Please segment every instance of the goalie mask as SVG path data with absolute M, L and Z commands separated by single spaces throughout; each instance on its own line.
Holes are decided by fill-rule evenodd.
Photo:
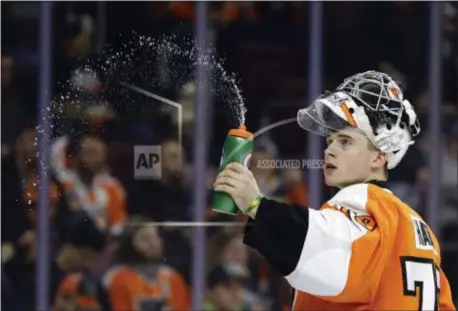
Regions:
M 331 131 L 338 131 L 350 126 L 360 129 L 379 150 L 387 154 L 387 163 L 388 169 L 393 169 L 401 160 L 407 151 L 409 146 L 414 143 L 413 138 L 420 133 L 420 125 L 412 106 L 409 101 L 403 98 L 403 91 L 400 85 L 392 78 L 386 74 L 375 71 L 367 71 L 347 78 L 334 92 L 327 92 L 319 97 L 309 107 L 298 110 L 297 121 L 301 127 L 316 134 L 327 137 Z

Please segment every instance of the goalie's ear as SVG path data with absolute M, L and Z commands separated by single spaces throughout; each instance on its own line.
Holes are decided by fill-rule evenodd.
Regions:
M 374 157 L 372 162 L 371 167 L 374 169 L 380 169 L 385 167 L 387 163 L 388 159 L 388 155 L 385 153 L 381 151 L 375 151 Z

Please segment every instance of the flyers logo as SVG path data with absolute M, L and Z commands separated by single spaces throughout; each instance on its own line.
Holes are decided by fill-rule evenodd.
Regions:
M 377 222 L 376 224 L 374 217 L 365 215 L 355 216 L 355 220 L 366 229 L 370 231 L 374 231 L 377 226 Z
M 375 220 L 372 216 L 368 215 L 358 215 L 353 211 L 346 207 L 342 206 L 332 205 L 330 207 L 340 211 L 341 212 L 347 217 L 350 221 L 355 222 L 355 221 L 362 226 L 367 230 L 372 231 L 377 227 L 377 224 Z

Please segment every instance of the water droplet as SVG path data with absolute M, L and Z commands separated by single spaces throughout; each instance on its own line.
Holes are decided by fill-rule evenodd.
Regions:
M 193 39 L 180 36 L 175 34 L 154 38 L 134 33 L 118 47 L 108 46 L 96 58 L 88 60 L 85 64 L 73 70 L 73 78 L 57 83 L 65 88 L 63 92 L 55 97 L 50 114 L 54 123 L 50 126 L 52 130 L 59 130 L 66 125 L 64 116 L 71 111 L 76 111 L 80 114 L 92 105 L 105 105 L 109 103 L 113 106 L 120 107 L 128 113 L 141 113 L 151 102 L 141 96 L 121 87 L 121 83 L 129 83 L 156 92 L 164 91 L 177 93 L 181 91 L 182 86 L 196 79 L 196 69 L 199 65 L 210 78 L 204 86 L 214 95 L 216 99 L 223 102 L 235 116 L 240 124 L 245 124 L 245 110 L 243 95 L 238 85 L 238 80 L 235 74 L 229 73 L 224 69 L 224 60 L 218 56 L 215 49 L 211 47 L 203 51 L 198 49 L 196 43 Z M 154 113 L 159 113 L 163 107 L 156 102 L 157 108 Z M 97 85 L 98 80 L 102 82 L 102 87 L 87 87 Z M 92 80 L 92 85 L 87 81 Z M 46 140 L 52 139 L 47 136 Z

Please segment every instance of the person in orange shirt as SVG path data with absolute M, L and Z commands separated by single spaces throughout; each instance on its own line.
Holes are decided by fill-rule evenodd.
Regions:
M 420 131 L 419 123 L 412 105 L 405 99 L 400 84 L 388 75 L 377 71 L 367 71 L 347 78 L 334 92 L 328 92 L 319 97 L 309 107 L 299 110 L 297 117 L 299 125 L 306 130 L 326 137 L 324 178 L 327 185 L 339 188 L 337 194 L 321 206 L 320 210 L 282 203 L 263 197 L 251 172 L 237 163 L 230 164 L 218 176 L 214 185 L 215 190 L 229 193 L 241 211 L 249 217 L 245 230 L 244 243 L 255 249 L 266 258 L 270 265 L 282 274 L 295 291 L 292 310 L 455 310 L 449 283 L 441 267 L 441 251 L 439 243 L 433 232 L 424 219 L 392 193 L 387 186 L 388 170 L 393 169 L 401 160 Z
M 51 148 L 53 174 L 57 177 L 56 178 L 63 186 L 71 211 L 84 211 L 95 223 L 99 229 L 107 231 L 112 235 L 119 235 L 122 231 L 123 226 L 127 216 L 126 205 L 126 195 L 123 187 L 119 181 L 111 175 L 107 167 L 106 162 L 107 155 L 106 144 L 99 137 L 88 135 L 75 139 L 71 139 L 65 136 L 59 138 L 54 141 Z
M 79 292 L 83 279 L 83 275 L 80 273 L 71 273 L 65 277 L 59 286 L 57 294 L 51 311 L 65 311 L 69 310 L 82 311 L 102 311 L 102 307 L 98 301 L 94 296 L 87 295 Z
M 129 222 L 121 239 L 115 265 L 107 270 L 102 280 L 102 287 L 104 291 L 106 306 L 106 310 L 116 311 L 135 310 L 160 310 L 164 309 L 177 310 L 190 310 L 190 298 L 189 289 L 183 277 L 172 268 L 162 263 L 162 241 L 157 228 L 138 220 Z
M 68 273 L 61 281 L 58 287 L 52 311 L 82 310 L 89 311 L 102 311 L 102 306 L 98 299 L 98 280 L 90 276 L 89 271 L 99 259 L 100 255 L 107 245 L 106 235 L 96 227 L 92 221 L 86 218 L 81 218 L 74 227 L 69 232 L 68 238 L 64 245 L 59 252 L 57 261 L 60 268 L 68 272 Z

